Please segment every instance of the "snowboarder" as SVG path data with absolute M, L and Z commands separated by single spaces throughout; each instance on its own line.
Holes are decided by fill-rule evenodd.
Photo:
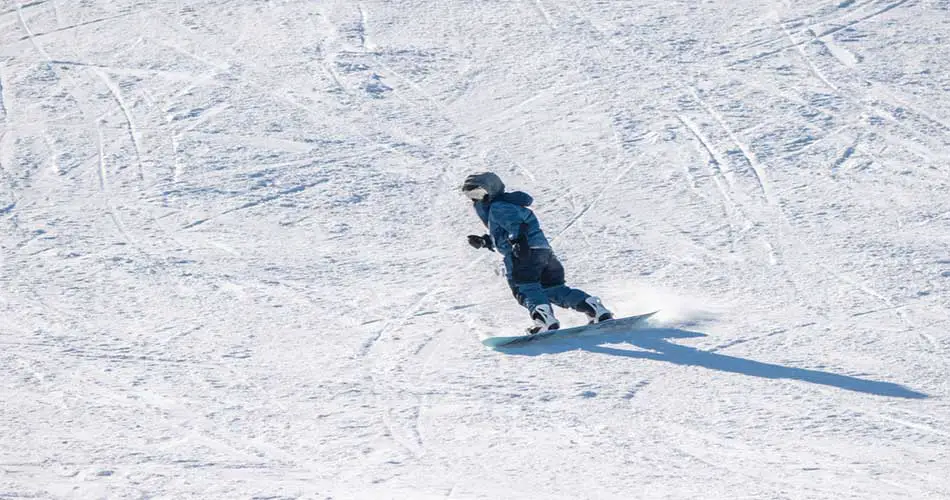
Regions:
M 533 211 L 528 208 L 534 200 L 531 196 L 521 191 L 507 192 L 501 179 L 495 173 L 485 172 L 470 175 L 466 178 L 461 189 L 464 195 L 472 200 L 476 213 L 488 229 L 488 234 L 467 236 L 469 244 L 476 249 L 483 248 L 498 252 L 503 256 L 508 284 L 518 302 L 528 310 L 535 325 L 528 329 L 529 334 L 558 329 L 560 325 L 554 314 L 551 304 L 585 313 L 591 324 L 613 319 L 613 314 L 603 306 L 599 298 L 592 296 L 581 290 L 565 286 L 564 268 L 553 252 Z

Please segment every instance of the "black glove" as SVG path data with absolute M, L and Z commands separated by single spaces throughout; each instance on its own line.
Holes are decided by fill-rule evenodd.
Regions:
M 474 248 L 478 249 L 482 248 L 486 248 L 489 250 L 494 251 L 494 249 L 490 238 L 487 234 L 482 236 L 476 235 L 468 235 L 468 243 Z

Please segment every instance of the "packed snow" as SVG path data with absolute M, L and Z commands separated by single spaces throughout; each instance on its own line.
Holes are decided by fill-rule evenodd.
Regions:
M 629 499 L 950 499 L 950 3 L 946 0 L 667 0 L 364 0 L 0 0 L 0 498 Z M 459 187 L 466 174 L 490 170 L 536 199 L 535 210 L 573 284 L 601 297 L 620 317 L 660 310 L 647 327 L 492 351 L 480 343 L 486 336 L 517 335 L 531 322 L 505 284 L 497 254 L 468 247 L 465 236 L 485 232 Z M 566 327 L 584 323 L 581 313 L 557 311 Z

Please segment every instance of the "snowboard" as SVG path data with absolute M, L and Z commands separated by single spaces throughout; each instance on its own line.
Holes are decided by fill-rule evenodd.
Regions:
M 599 323 L 579 326 L 534 334 L 528 334 L 516 336 L 488 337 L 482 340 L 483 345 L 492 348 L 517 347 L 547 339 L 585 336 L 602 332 L 614 331 L 640 327 L 649 318 L 660 311 L 654 311 L 649 313 L 610 320 Z

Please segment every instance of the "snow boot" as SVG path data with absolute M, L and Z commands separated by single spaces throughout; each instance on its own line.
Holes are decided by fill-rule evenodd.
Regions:
M 590 296 L 577 308 L 588 316 L 589 320 L 589 324 L 593 324 L 612 319 L 614 318 L 613 313 L 604 307 L 601 301 L 598 297 Z
M 531 316 L 535 323 L 535 325 L 527 329 L 528 333 L 534 334 L 548 331 L 557 330 L 560 326 L 559 321 L 555 318 L 553 310 L 550 304 L 543 304 L 535 307 L 531 315 Z

